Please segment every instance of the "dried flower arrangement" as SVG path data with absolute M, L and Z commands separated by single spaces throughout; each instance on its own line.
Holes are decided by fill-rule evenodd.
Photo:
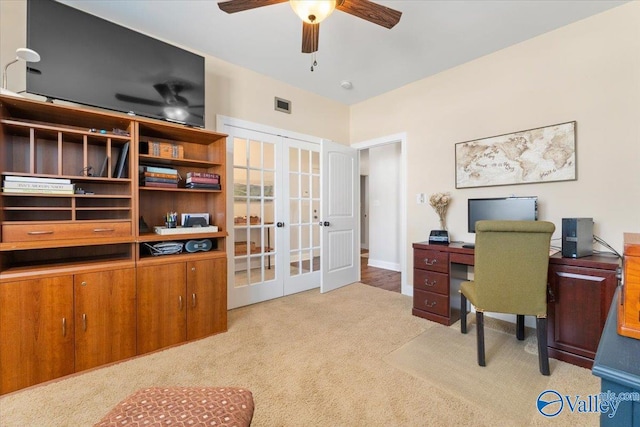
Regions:
M 449 205 L 452 199 L 450 193 L 436 193 L 431 195 L 429 199 L 430 204 L 439 216 L 440 223 L 440 227 L 442 230 L 446 230 L 446 212 Z

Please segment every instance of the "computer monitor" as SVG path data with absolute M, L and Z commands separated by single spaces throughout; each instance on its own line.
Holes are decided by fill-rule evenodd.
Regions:
M 537 196 L 529 196 L 527 197 L 480 198 L 478 199 L 468 199 L 468 231 L 475 234 L 475 223 L 480 220 L 537 220 Z

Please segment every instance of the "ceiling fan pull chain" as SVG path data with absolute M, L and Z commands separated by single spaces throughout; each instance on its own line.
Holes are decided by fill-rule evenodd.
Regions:
M 319 64 L 317 64 L 316 56 L 316 52 L 313 52 L 312 55 L 312 60 L 313 60 L 312 64 L 310 68 L 311 72 L 313 72 L 315 67 Z

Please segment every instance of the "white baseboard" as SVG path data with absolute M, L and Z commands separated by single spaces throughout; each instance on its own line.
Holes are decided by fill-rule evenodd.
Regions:
M 394 271 L 399 272 L 401 271 L 400 264 L 398 263 L 393 263 L 385 261 L 376 260 L 369 258 L 368 261 L 367 265 L 371 267 L 379 268 Z

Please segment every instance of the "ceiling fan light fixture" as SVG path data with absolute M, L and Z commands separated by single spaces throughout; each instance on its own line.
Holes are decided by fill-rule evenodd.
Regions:
M 185 121 L 189 114 L 185 108 L 181 106 L 166 106 L 163 110 L 166 117 L 173 120 L 180 121 Z
M 290 0 L 290 4 L 295 13 L 305 22 L 312 24 L 317 24 L 321 22 L 331 14 L 335 10 L 337 2 L 336 0 Z

